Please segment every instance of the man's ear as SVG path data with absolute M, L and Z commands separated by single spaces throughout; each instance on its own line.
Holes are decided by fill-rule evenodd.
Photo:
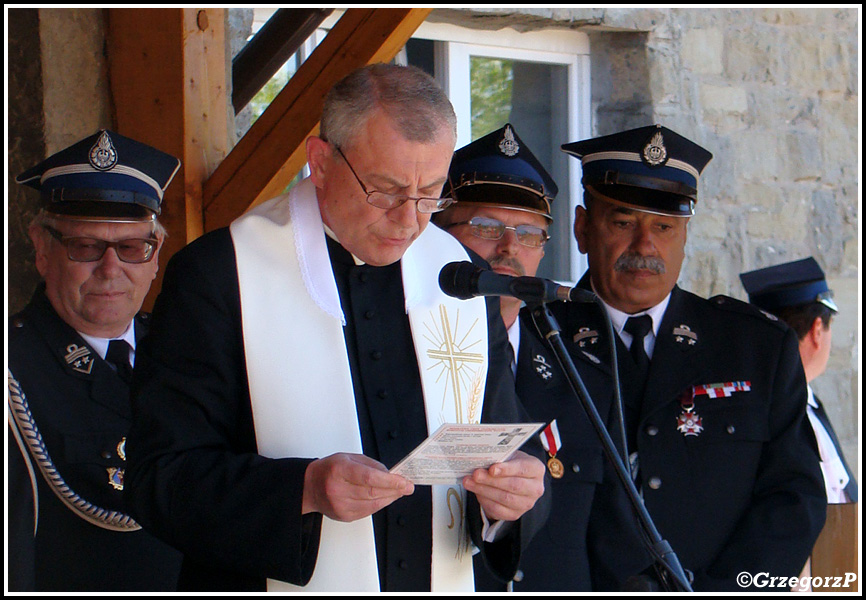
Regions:
M 820 317 L 816 317 L 813 322 L 805 337 L 805 341 L 809 344 L 812 349 L 816 349 L 819 347 L 824 335 L 826 334 L 823 321 Z
M 317 136 L 309 136 L 306 141 L 306 146 L 307 160 L 310 170 L 310 177 L 316 187 L 319 188 L 323 187 L 327 171 L 330 163 L 333 159 L 333 150 L 329 143 Z
M 586 231 L 587 231 L 589 215 L 583 206 L 577 206 L 575 210 L 574 233 L 578 246 L 579 251 L 583 254 L 587 253 Z
M 28 230 L 28 234 L 35 248 L 35 266 L 40 274 L 44 279 L 48 261 L 48 253 L 50 248 L 51 240 L 49 235 L 42 226 L 35 225 L 31 225 Z

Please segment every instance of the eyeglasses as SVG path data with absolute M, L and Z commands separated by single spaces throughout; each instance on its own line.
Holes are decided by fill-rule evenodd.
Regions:
M 44 229 L 59 242 L 66 247 L 68 257 L 71 261 L 80 262 L 94 262 L 101 259 L 109 247 L 114 248 L 119 260 L 123 262 L 136 264 L 149 262 L 154 257 L 154 252 L 158 245 L 158 239 L 127 239 L 111 242 L 97 238 L 85 237 L 65 236 L 57 230 L 47 225 L 43 225 Z
M 446 197 L 441 198 L 419 197 L 413 197 L 404 195 L 392 194 L 376 191 L 368 191 L 339 146 L 334 145 L 334 147 L 340 154 L 351 171 L 367 197 L 366 199 L 368 203 L 380 209 L 389 210 L 401 206 L 410 199 L 416 201 L 417 211 L 421 213 L 435 213 L 443 210 L 455 202 L 452 198 Z
M 550 238 L 549 234 L 542 228 L 530 225 L 508 226 L 495 219 L 484 217 L 474 217 L 470 220 L 448 224 L 445 228 L 468 224 L 473 235 L 480 238 L 492 240 L 500 240 L 504 235 L 506 230 L 514 231 L 518 242 L 526 247 L 541 248 Z

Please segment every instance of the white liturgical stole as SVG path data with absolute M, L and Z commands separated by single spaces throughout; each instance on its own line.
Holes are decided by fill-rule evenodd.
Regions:
M 262 203 L 230 225 L 237 261 L 247 370 L 258 450 L 261 456 L 321 458 L 338 452 L 363 453 L 343 326 L 345 322 L 328 252 L 314 185 L 308 178 L 297 185 L 290 193 Z M 488 361 L 487 315 L 484 298 L 462 301 L 446 296 L 438 287 L 438 272 L 448 262 L 469 260 L 466 251 L 453 237 L 429 225 L 404 254 L 401 263 L 405 299 L 422 383 L 429 433 L 444 423 L 480 423 Z M 372 516 L 348 524 L 324 518 L 316 566 L 310 583 L 303 587 L 269 579 L 268 591 L 337 592 L 379 592 L 378 573 Z M 439 593 L 464 593 L 474 591 L 471 544 L 465 523 L 466 493 L 461 485 L 433 486 L 433 554 L 431 564 L 431 591 Z

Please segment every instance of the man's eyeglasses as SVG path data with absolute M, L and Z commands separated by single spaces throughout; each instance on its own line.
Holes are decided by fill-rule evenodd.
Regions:
M 444 197 L 445 198 L 415 197 L 403 195 L 386 193 L 378 191 L 368 191 L 342 151 L 338 146 L 334 145 L 334 147 L 340 154 L 366 195 L 366 199 L 369 204 L 381 209 L 388 210 L 399 207 L 409 200 L 414 200 L 416 203 L 417 211 L 421 213 L 435 213 L 443 210 L 455 202 L 452 198 Z
M 158 245 L 158 239 L 126 239 L 113 242 L 95 238 L 87 237 L 64 236 L 61 232 L 47 225 L 43 225 L 44 229 L 59 242 L 66 247 L 67 255 L 71 261 L 80 262 L 94 262 L 100 260 L 109 247 L 114 248 L 119 260 L 126 263 L 145 263 L 151 260 Z
M 495 219 L 484 217 L 474 217 L 470 220 L 448 224 L 445 229 L 460 225 L 469 224 L 471 234 L 482 239 L 497 240 L 502 238 L 506 230 L 511 230 L 515 232 L 518 243 L 529 247 L 538 248 L 542 247 L 550 238 L 549 234 L 542 228 L 530 225 L 508 226 Z

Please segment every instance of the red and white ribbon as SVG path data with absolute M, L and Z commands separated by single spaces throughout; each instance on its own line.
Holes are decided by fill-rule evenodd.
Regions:
M 552 457 L 555 456 L 561 447 L 561 440 L 555 418 L 539 435 L 542 444 L 544 448 Z
M 711 398 L 731 397 L 734 392 L 747 392 L 751 390 L 750 381 L 741 381 L 737 382 L 731 382 L 708 384 L 693 387 L 693 396 L 706 395 Z

